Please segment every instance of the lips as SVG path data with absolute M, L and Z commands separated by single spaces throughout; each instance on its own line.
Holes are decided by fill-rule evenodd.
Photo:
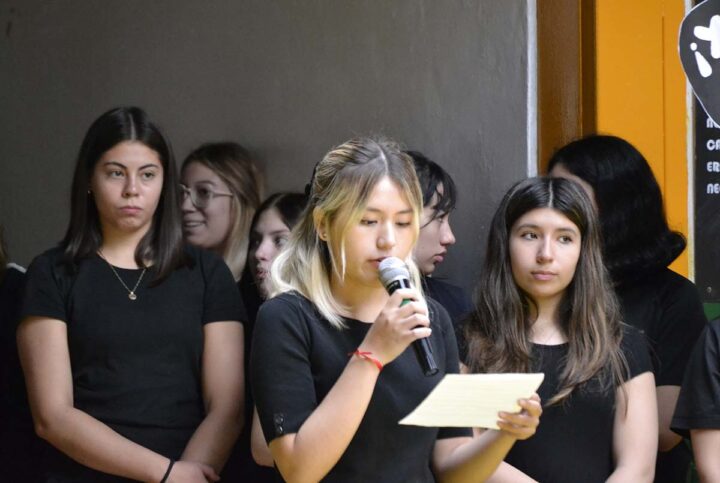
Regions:
M 557 274 L 553 272 L 549 271 L 532 271 L 531 273 L 533 277 L 537 280 L 541 281 L 545 281 L 553 279 Z
M 188 229 L 190 229 L 198 227 L 203 225 L 205 223 L 201 220 L 183 220 L 183 228 Z
M 135 206 L 122 206 L 124 207 L 120 207 L 120 212 L 124 214 L 130 215 L 134 215 L 142 211 L 143 210 L 139 207 Z

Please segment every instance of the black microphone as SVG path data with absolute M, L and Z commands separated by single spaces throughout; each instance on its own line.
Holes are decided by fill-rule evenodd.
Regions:
M 393 294 L 398 288 L 411 288 L 410 275 L 408 270 L 404 262 L 398 258 L 394 257 L 389 257 L 382 260 L 379 266 L 379 278 L 389 294 Z M 416 339 L 412 344 L 419 363 L 425 376 L 432 376 L 438 372 L 438 368 L 434 360 L 432 348 L 429 338 Z M 402 306 L 411 301 L 410 299 L 404 299 L 400 306 Z

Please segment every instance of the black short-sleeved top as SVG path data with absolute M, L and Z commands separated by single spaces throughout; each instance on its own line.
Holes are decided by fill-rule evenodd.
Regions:
M 459 347 L 460 360 L 464 360 L 466 349 L 461 343 L 464 339 L 463 335 L 464 321 L 465 317 L 472 312 L 473 306 L 470 298 L 466 291 L 460 287 L 449 283 L 441 279 L 434 277 L 422 276 L 423 287 L 426 295 L 439 303 L 445 308 L 449 315 L 454 328 Z
M 152 268 L 148 269 L 136 290 L 137 300 L 132 300 L 105 260 L 95 255 L 79 262 L 74 273 L 61 263 L 62 249 L 52 249 L 37 257 L 29 266 L 22 315 L 52 318 L 66 322 L 72 373 L 75 407 L 103 422 L 119 433 L 143 446 L 169 457 L 177 458 L 205 414 L 201 386 L 201 365 L 204 324 L 220 321 L 238 321 L 242 310 L 233 278 L 226 264 L 215 254 L 187 245 L 188 264 L 175 270 L 159 284 L 151 285 L 154 275 Z M 134 286 L 143 270 L 114 268 L 129 288 Z
M 657 386 L 680 386 L 690 354 L 695 343 L 707 322 L 697 289 L 693 283 L 669 269 L 666 268 L 635 282 L 620 286 L 617 290 L 621 303 L 624 321 L 646 335 L 650 343 L 651 355 Z
M 572 393 L 564 403 L 545 407 L 536 434 L 527 440 L 517 441 L 506 457 L 505 461 L 539 482 L 546 483 L 587 483 L 604 482 L 614 470 L 612 451 L 615 408 L 615 391 L 602 391 L 597 376 Z M 569 347 L 567 343 L 553 346 L 533 344 L 532 351 L 534 370 L 546 374 L 538 392 L 543 402 L 547 402 L 558 392 L 560 372 L 564 366 Z M 626 328 L 621 346 L 629 367 L 628 380 L 652 369 L 646 343 L 643 337 L 631 328 Z
M 635 327 L 647 336 L 650 342 L 651 354 L 656 381 L 656 386 L 680 386 L 692 348 L 707 322 L 699 295 L 694 284 L 666 267 L 635 281 L 630 282 L 618 287 L 617 292 L 621 302 L 625 322 Z M 655 483 L 673 483 L 683 480 L 688 471 L 691 459 L 690 451 L 686 445 L 678 444 L 672 450 L 665 452 L 658 452 L 655 474 Z
M 348 362 L 349 354 L 358 348 L 372 324 L 344 318 L 347 328 L 338 330 L 322 317 L 311 302 L 295 292 L 288 292 L 267 301 L 260 309 L 256 323 L 251 360 L 251 382 L 265 437 L 269 442 L 283 434 L 296 433 L 334 385 Z M 434 482 L 430 467 L 432 450 L 437 439 L 472 435 L 468 429 L 458 428 L 440 429 L 398 425 L 398 421 L 411 412 L 429 393 L 445 374 L 458 372 L 457 348 L 452 326 L 446 311 L 435 301 L 428 299 L 432 333 L 430 338 L 439 373 L 431 377 L 424 377 L 412 348 L 408 347 L 400 356 L 384 367 L 377 381 L 369 406 L 357 431 L 345 452 L 323 481 L 330 482 Z
M 694 348 L 689 362 L 671 426 L 673 430 L 688 438 L 690 429 L 720 429 L 720 319 L 711 321 Z

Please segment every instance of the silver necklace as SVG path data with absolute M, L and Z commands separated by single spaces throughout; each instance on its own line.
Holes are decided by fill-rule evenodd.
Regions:
M 133 301 L 137 299 L 136 291 L 147 269 L 148 268 L 143 268 L 143 269 L 135 285 L 132 290 L 128 287 L 119 275 L 113 266 L 105 257 L 99 249 L 98 254 L 109 266 L 116 277 L 122 285 L 128 292 L 128 298 Z

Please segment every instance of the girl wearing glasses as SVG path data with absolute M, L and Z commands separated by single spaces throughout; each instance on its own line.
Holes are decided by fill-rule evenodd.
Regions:
M 262 181 L 258 170 L 249 153 L 237 143 L 225 142 L 204 144 L 189 154 L 183 163 L 181 173 L 183 232 L 186 239 L 190 244 L 214 251 L 222 256 L 233 274 L 235 280 L 239 280 L 245 266 L 248 248 L 248 240 L 250 224 L 254 214 L 262 199 Z
M 390 297 L 377 277 L 380 260 L 392 256 L 405 260 L 417 285 L 419 274 L 411 252 L 418 236 L 422 197 L 411 159 L 391 143 L 358 138 L 333 149 L 318 163 L 309 189 L 309 204 L 285 248 L 270 269 L 277 293 L 260 308 L 255 330 L 251 365 L 253 390 L 262 428 L 278 470 L 286 481 L 385 482 L 483 481 L 490 476 L 515 441 L 531 436 L 537 426 L 541 409 L 537 400 L 521 400 L 522 413 L 499 415 L 500 431 L 489 431 L 474 440 L 464 428 L 428 428 L 398 425 L 398 421 L 418 405 L 446 373 L 458 373 L 457 344 L 447 311 L 416 289 L 399 289 Z M 423 337 L 431 341 L 439 371 L 431 377 L 424 376 L 410 343 Z
M 182 244 L 176 169 L 169 143 L 143 111 L 137 108 L 116 108 L 100 116 L 88 130 L 79 152 L 73 181 L 70 224 L 61 244 L 36 258 L 28 269 L 23 316 L 17 335 L 36 431 L 56 448 L 45 463 L 45 482 L 116 482 L 126 481 L 207 483 L 216 480 L 239 431 L 243 396 L 243 336 L 237 292 L 229 269 L 217 255 Z

